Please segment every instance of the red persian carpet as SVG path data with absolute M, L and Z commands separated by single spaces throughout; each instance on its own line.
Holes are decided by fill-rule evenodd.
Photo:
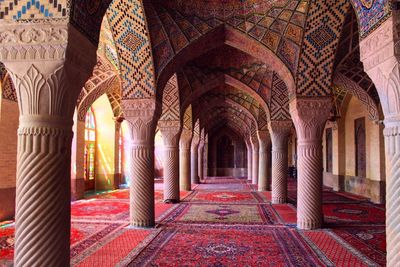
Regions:
M 294 197 L 292 204 L 271 204 L 271 192 L 259 192 L 243 179 L 226 178 L 207 178 L 205 183 L 193 187 L 193 191 L 181 193 L 182 202 L 178 204 L 166 204 L 162 202 L 163 197 L 162 184 L 158 185 L 155 195 L 155 214 L 157 227 L 150 229 L 129 228 L 129 190 L 117 190 L 93 196 L 87 199 L 71 203 L 71 266 L 212 266 L 216 267 L 231 266 L 344 266 L 352 267 L 363 266 L 386 266 L 385 210 L 383 205 L 374 205 L 363 198 L 344 193 L 337 193 L 325 188 L 323 196 L 324 230 L 300 231 L 295 228 L 297 214 Z M 14 250 L 14 222 L 0 223 L 0 266 L 12 266 Z M 290 179 L 288 188 L 290 196 L 295 196 L 296 182 Z
M 257 203 L 258 201 L 252 192 L 236 192 L 218 191 L 214 192 L 204 191 L 196 191 L 192 198 L 189 200 L 192 202 L 197 202 L 220 203 Z
M 324 266 L 320 260 L 305 243 L 295 230 L 284 228 L 271 228 L 259 226 L 247 227 L 242 226 L 226 227 L 208 227 L 198 225 L 189 227 L 169 227 L 165 229 L 155 238 L 131 264 L 130 266 L 267 266 Z

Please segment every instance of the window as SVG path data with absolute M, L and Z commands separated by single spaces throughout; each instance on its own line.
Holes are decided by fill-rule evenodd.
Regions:
M 95 120 L 94 115 L 92 109 L 89 109 L 86 115 L 85 124 L 85 148 L 84 171 L 84 175 L 85 181 L 90 181 L 95 179 L 95 152 L 96 133 Z
M 328 128 L 327 130 L 326 128 L 326 172 L 332 172 L 333 167 L 332 158 L 333 149 L 332 144 L 332 128 Z
M 122 158 L 123 144 L 122 132 L 122 128 L 120 126 L 119 133 L 119 153 L 118 151 L 119 155 L 118 158 L 119 160 L 118 164 L 119 168 L 119 173 L 123 174 L 122 173 L 122 166 L 123 168 L 122 164 L 123 160 Z
M 356 175 L 358 177 L 366 177 L 366 134 L 365 123 L 365 119 L 364 117 L 355 120 L 355 143 Z

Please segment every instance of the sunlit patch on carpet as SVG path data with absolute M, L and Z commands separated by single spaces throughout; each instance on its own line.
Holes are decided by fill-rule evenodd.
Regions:
M 116 190 L 106 193 L 92 196 L 88 199 L 92 198 L 103 199 L 124 199 L 128 200 L 129 198 L 129 189 L 124 189 L 122 190 Z
M 75 202 L 71 204 L 71 217 L 74 219 L 92 219 L 113 221 L 114 220 L 125 220 L 129 218 L 129 203 L 125 202 L 108 200 L 102 200 L 93 199 L 89 200 L 84 200 Z
M 271 209 L 270 205 L 254 205 L 236 204 L 227 205 L 219 204 L 221 205 L 205 204 L 181 204 L 168 216 L 164 222 L 185 223 L 201 223 L 208 224 L 206 223 L 219 224 L 275 224 L 277 220 L 272 209 Z
M 274 228 L 250 226 L 240 226 L 208 227 L 198 225 L 191 227 L 167 228 L 156 237 L 130 265 L 135 266 L 251 266 L 263 266 L 267 263 L 271 266 L 322 266 L 321 263 L 314 253 L 305 245 L 298 234 L 294 231 L 286 228 Z
M 5 266 L 12 263 L 13 258 L 14 254 L 14 237 L 15 229 L 13 224 L 12 224 L 8 226 L 4 226 L 0 227 L 0 266 L 4 265 Z

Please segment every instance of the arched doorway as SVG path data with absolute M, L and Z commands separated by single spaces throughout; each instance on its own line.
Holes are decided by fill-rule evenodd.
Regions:
M 235 154 L 235 148 L 232 141 L 228 136 L 224 135 L 222 136 L 221 136 L 217 142 L 217 168 L 235 168 L 235 162 L 234 164 Z

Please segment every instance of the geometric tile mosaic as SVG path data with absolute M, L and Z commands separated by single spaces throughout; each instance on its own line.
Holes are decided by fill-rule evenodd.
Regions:
M 333 71 L 333 64 L 337 46 L 344 21 L 349 5 L 347 1 L 320 0 L 311 2 L 307 18 L 306 30 L 300 58 L 296 81 L 297 94 L 305 96 L 324 96 L 331 95 L 331 79 Z
M 177 76 L 175 73 L 169 80 L 166 85 L 163 93 L 162 108 L 162 114 L 160 120 L 161 121 L 179 121 L 180 119 L 180 109 L 179 94 L 179 90 L 177 80 Z
M 193 126 L 193 122 L 192 105 L 189 105 L 186 109 L 184 114 L 183 121 L 183 125 L 184 129 L 191 130 L 192 130 Z
M 259 0 L 247 1 L 210 1 L 205 4 L 201 1 L 190 0 L 182 1 L 165 0 L 154 3 L 146 2 L 145 9 L 151 36 L 156 72 L 158 76 L 169 61 L 178 53 L 194 41 L 213 29 L 222 24 L 236 29 L 256 40 L 273 51 L 286 63 L 294 75 L 297 65 L 304 28 L 308 4 L 307 0 L 294 0 L 264 1 Z M 284 45 L 280 43 L 291 40 Z
M 369 35 L 371 32 L 377 28 L 391 16 L 392 12 L 391 1 L 389 0 L 351 0 L 358 16 L 359 25 L 360 31 L 360 38 L 362 39 Z
M 112 0 L 88 0 L 82 1 L 76 0 L 72 2 L 70 20 L 71 24 L 76 28 L 83 34 L 89 38 L 94 44 L 98 44 L 100 29 L 104 15 Z M 52 1 L 57 2 L 57 0 L 49 0 Z
M 286 86 L 284 82 L 275 74 L 273 78 L 272 88 L 271 93 L 271 99 L 269 107 L 270 107 L 271 119 L 271 120 L 275 121 L 284 120 L 291 120 L 291 118 L 289 110 L 289 100 L 288 91 Z
M 138 0 L 127 0 L 125 1 L 113 1 L 107 11 L 107 15 L 117 49 L 120 66 L 120 72 L 122 80 L 122 99 L 145 98 L 155 96 L 155 82 L 154 67 L 151 49 L 150 39 L 143 8 L 142 1 Z
M 67 17 L 69 12 L 68 3 L 70 1 L 64 0 L 29 0 L 25 1 L 21 0 L 0 0 L 0 19 L 9 20 L 31 20 L 35 19 L 56 18 L 60 18 Z M 92 0 L 87 2 L 93 2 Z

